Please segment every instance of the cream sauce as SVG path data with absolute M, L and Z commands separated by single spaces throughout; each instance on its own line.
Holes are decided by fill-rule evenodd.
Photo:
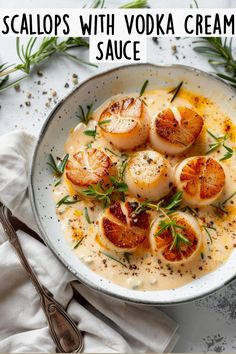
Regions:
M 211 230 L 212 244 L 204 229 L 203 234 L 202 256 L 190 264 L 175 266 L 161 263 L 157 256 L 151 253 L 149 248 L 142 247 L 129 256 L 129 262 L 124 255 L 104 249 L 97 239 L 99 218 L 103 209 L 101 203 L 93 200 L 84 199 L 73 205 L 63 205 L 57 208 L 57 215 L 66 238 L 72 249 L 81 260 L 95 272 L 115 283 L 124 287 L 142 290 L 150 290 L 173 289 L 181 286 L 214 270 L 227 260 L 236 244 L 236 233 L 235 229 L 236 221 L 236 199 L 234 196 L 225 207 L 229 214 L 219 216 L 211 206 L 197 208 L 200 224 L 208 224 L 214 226 L 216 230 Z M 205 130 L 209 129 L 217 135 L 223 134 L 227 131 L 229 137 L 226 143 L 235 148 L 232 143 L 236 141 L 236 129 L 229 117 L 221 111 L 216 103 L 183 90 L 170 105 L 170 95 L 167 90 L 156 90 L 147 92 L 144 97 L 149 111 L 150 116 L 154 116 L 160 111 L 168 107 L 175 107 L 182 106 L 193 107 L 204 119 L 204 128 L 198 139 L 186 153 L 174 157 L 166 156 L 173 167 L 174 165 L 188 156 L 204 155 L 208 148 L 211 139 Z M 82 122 L 76 128 L 72 130 L 65 144 L 65 153 L 74 154 L 81 147 L 91 143 L 92 147 L 109 148 L 120 156 L 121 152 L 112 147 L 102 136 L 98 126 L 96 140 L 83 134 L 83 130 L 94 129 L 101 113 L 108 104 L 126 96 L 118 95 L 104 102 L 93 114 L 93 118 L 86 127 Z M 226 186 L 220 200 L 224 200 L 236 190 L 236 178 L 235 155 L 230 159 L 222 162 L 227 176 Z M 72 196 L 76 193 L 69 181 L 63 178 L 61 183 L 53 189 L 55 203 L 68 194 Z M 119 167 L 121 160 L 106 149 L 106 152 L 114 163 Z M 212 152 L 210 156 L 219 159 L 222 154 L 222 150 Z M 108 253 L 123 263 L 123 265 L 109 258 L 99 251 Z M 92 224 L 89 224 L 85 216 L 85 206 Z M 152 221 L 157 215 L 154 211 L 149 211 Z M 152 149 L 148 144 L 138 150 Z M 74 249 L 74 247 L 82 237 L 83 238 L 78 247 Z M 128 95 L 133 98 L 138 95 Z

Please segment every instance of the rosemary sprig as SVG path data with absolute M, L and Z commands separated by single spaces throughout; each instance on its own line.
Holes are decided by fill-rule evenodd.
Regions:
M 91 113 L 93 105 L 92 103 L 89 105 L 86 106 L 87 110 L 86 114 L 82 106 L 80 105 L 79 104 L 80 113 L 75 115 L 77 116 L 75 117 L 78 117 L 80 122 L 84 123 L 86 125 L 88 124 L 92 117 L 91 118 Z
M 89 130 L 85 130 L 83 133 L 88 136 L 93 137 L 95 140 L 97 133 L 97 129 L 95 128 L 96 129 Z
M 219 77 L 223 79 L 233 86 L 236 86 L 236 61 L 233 55 L 233 49 L 232 47 L 233 37 L 229 38 L 211 37 L 202 37 L 200 40 L 193 42 L 198 44 L 193 48 L 195 52 L 202 54 L 209 57 L 208 62 L 214 67 L 218 70 L 218 68 L 224 68 L 229 75 L 218 72 L 215 74 Z
M 108 206 L 109 205 L 111 201 L 110 198 L 113 192 L 114 192 L 114 188 L 113 186 L 108 188 L 108 189 L 103 188 L 103 187 L 100 182 L 95 186 L 90 185 L 88 189 L 83 191 L 83 193 L 87 196 L 96 198 L 98 201 L 102 201 L 103 202 L 103 206 L 104 208 Z
M 112 260 L 115 261 L 120 264 L 126 268 L 127 268 L 127 265 L 113 256 L 105 252 L 101 251 L 99 251 L 99 252 Z
M 60 199 L 56 205 L 57 209 L 58 208 L 62 205 L 69 205 L 77 203 L 77 202 L 81 200 L 72 198 L 68 195 L 64 196 L 61 200 Z
M 60 40 L 56 37 L 44 37 L 41 41 L 38 47 L 36 49 L 36 44 L 38 41 L 38 37 L 31 37 L 28 41 L 25 46 L 20 43 L 19 36 L 16 40 L 16 50 L 21 63 L 15 66 L 6 69 L 0 72 L 0 77 L 6 77 L 14 72 L 19 71 L 23 72 L 25 75 L 7 85 L 2 85 L 0 88 L 0 92 L 19 83 L 21 81 L 27 78 L 34 66 L 41 64 L 55 54 L 60 54 L 65 56 L 70 59 L 79 63 L 97 67 L 96 65 L 88 62 L 71 53 L 71 49 L 77 49 L 81 47 L 89 48 L 89 44 L 86 40 L 80 37 L 69 37 L 65 40 Z
M 169 201 L 165 203 L 164 200 L 159 201 L 157 204 L 155 204 L 148 200 L 140 203 L 135 211 L 136 214 L 140 213 L 142 211 L 152 210 L 156 211 L 160 211 L 160 209 L 162 209 L 166 211 L 168 214 L 168 212 L 172 212 L 179 206 L 182 201 L 183 192 L 182 191 L 178 191 L 173 195 Z
M 122 8 L 125 9 L 140 8 L 144 8 L 148 7 L 148 5 L 147 0 L 135 0 L 133 1 L 132 1 L 128 3 L 121 6 L 120 5 L 121 10 Z
M 180 247 L 180 243 L 185 243 L 183 244 L 191 245 L 191 242 L 185 237 L 180 233 L 179 234 L 178 229 L 184 229 L 186 228 L 182 226 L 177 224 L 175 220 L 173 220 L 169 217 L 168 217 L 165 219 L 160 221 L 159 225 L 160 227 L 159 231 L 154 235 L 156 237 L 160 235 L 165 231 L 170 231 L 170 232 L 172 236 L 173 240 L 170 247 L 170 250 L 174 249 L 178 249 Z
M 213 151 L 222 147 L 226 150 L 226 152 L 220 160 L 221 161 L 229 159 L 232 157 L 234 152 L 233 149 L 226 145 L 226 143 L 225 143 L 228 137 L 227 134 L 222 135 L 220 136 L 216 136 L 211 132 L 208 129 L 207 132 L 214 140 L 214 142 L 210 144 L 209 145 L 209 150 L 205 153 L 208 154 Z
M 210 231 L 208 230 L 212 230 L 216 231 L 216 228 L 215 228 L 211 226 L 203 225 L 203 227 L 206 232 L 211 244 L 213 243 L 212 237 Z
M 98 126 L 103 126 L 101 125 L 107 124 L 111 122 L 111 119 L 106 119 L 108 120 L 104 120 L 100 122 L 98 122 Z
M 173 95 L 170 101 L 172 103 L 179 93 L 183 84 L 183 81 L 181 81 L 179 85 L 168 92 L 168 94 L 173 94 Z
M 4 74 L 6 75 L 1 78 L 0 79 L 0 90 L 2 86 L 3 87 L 6 83 L 8 81 L 9 75 Z M 0 65 L 0 74 L 8 69 L 8 65 L 7 67 L 5 62 L 4 64 Z
M 128 186 L 125 182 L 119 181 L 116 177 L 112 176 L 111 175 L 110 179 L 114 187 L 114 191 L 115 190 L 122 193 L 126 192 L 128 190 Z
M 222 202 L 220 202 L 216 205 L 214 204 L 210 204 L 212 207 L 221 212 L 225 214 L 229 214 L 228 213 L 225 209 L 225 206 L 228 202 L 229 201 L 236 195 L 236 191 L 234 191 L 231 195 Z
M 140 91 L 139 97 L 140 95 L 140 97 L 143 96 L 144 93 L 149 82 L 149 80 L 146 80 L 143 85 Z
M 130 257 L 132 254 L 128 252 L 124 252 L 124 258 L 126 259 L 127 263 L 131 264 L 130 263 Z
M 75 245 L 73 248 L 74 249 L 76 249 L 82 242 L 84 238 L 83 236 Z
M 89 225 L 90 223 L 91 225 L 91 220 L 88 212 L 88 208 L 86 206 L 84 209 L 84 214 L 86 219 Z
M 63 158 L 59 163 L 56 163 L 56 162 L 52 154 L 49 154 L 49 157 L 50 161 L 46 163 L 52 168 L 52 169 L 55 175 L 60 176 L 64 173 L 64 170 L 69 157 L 69 154 L 66 154 Z

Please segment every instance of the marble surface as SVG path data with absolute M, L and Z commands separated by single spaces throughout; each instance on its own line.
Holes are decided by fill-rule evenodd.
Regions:
M 115 66 L 111 64 L 101 64 L 98 69 L 78 65 L 60 56 L 56 56 L 54 59 L 40 66 L 43 76 L 37 76 L 37 67 L 29 78 L 21 84 L 20 92 L 10 89 L 0 95 L 0 135 L 15 129 L 23 129 L 37 136 L 46 118 L 57 102 L 68 94 L 75 86 L 72 75 L 77 73 L 79 82 L 99 72 L 106 70 Z M 216 293 L 205 298 L 188 304 L 162 308 L 180 324 L 179 330 L 180 338 L 174 350 L 176 352 L 236 352 L 236 282 Z M 192 49 L 193 39 L 174 39 L 159 39 L 158 44 L 154 43 L 152 39 L 148 39 L 148 61 L 160 64 L 170 64 L 175 63 L 189 65 L 211 72 L 214 70 L 208 64 L 206 59 L 194 53 Z M 19 63 L 16 55 L 14 38 L 0 38 L 0 62 Z M 188 7 L 192 0 L 164 0 L 155 1 L 149 0 L 151 7 Z M 198 0 L 199 5 L 205 7 L 228 7 L 236 5 L 236 0 L 216 0 L 212 1 Z M 51 0 L 50 7 L 82 7 L 86 1 L 70 0 Z M 33 7 L 47 7 L 49 1 L 43 0 L 21 0 L 20 4 L 22 8 Z M 18 7 L 20 2 L 16 0 L 0 1 L 0 7 Z M 107 7 L 116 6 L 122 1 L 107 1 Z M 88 57 L 88 51 L 82 49 L 80 55 L 84 58 Z M 178 51 L 174 53 L 174 45 Z M 64 87 L 67 82 L 70 87 Z

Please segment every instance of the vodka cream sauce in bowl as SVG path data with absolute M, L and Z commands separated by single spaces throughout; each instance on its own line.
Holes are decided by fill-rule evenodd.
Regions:
M 30 196 L 37 222 L 46 243 L 67 268 L 82 282 L 102 293 L 132 302 L 150 304 L 171 304 L 189 301 L 211 293 L 233 279 L 236 274 L 236 196 L 235 142 L 236 138 L 235 117 L 236 111 L 235 91 L 220 80 L 198 70 L 182 66 L 158 66 L 150 64 L 140 64 L 120 67 L 93 77 L 84 82 L 55 108 L 43 128 L 34 155 L 31 172 Z

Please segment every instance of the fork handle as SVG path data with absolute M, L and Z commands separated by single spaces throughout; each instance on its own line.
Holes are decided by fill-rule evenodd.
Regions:
M 0 205 L 0 222 L 1 222 L 5 232 L 8 237 L 10 242 L 14 248 L 22 264 L 41 298 L 41 304 L 47 319 L 52 338 L 56 346 L 58 351 L 62 353 L 81 352 L 83 348 L 83 337 L 72 318 L 67 313 L 64 309 L 54 298 L 50 291 L 40 283 L 28 262 L 25 256 L 15 230 L 14 229 L 9 220 L 8 213 L 11 213 L 4 205 Z

